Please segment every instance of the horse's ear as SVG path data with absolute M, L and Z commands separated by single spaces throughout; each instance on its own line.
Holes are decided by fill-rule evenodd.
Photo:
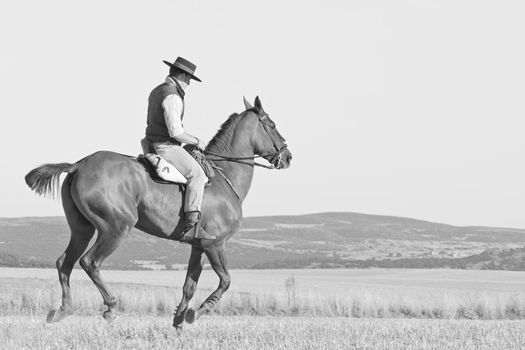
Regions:
M 259 111 L 263 111 L 262 105 L 260 100 L 258 95 L 255 99 L 254 106 L 254 108 L 258 110 Z
M 246 98 L 246 97 L 243 96 L 244 103 L 246 110 L 253 108 L 253 107 L 248 101 Z

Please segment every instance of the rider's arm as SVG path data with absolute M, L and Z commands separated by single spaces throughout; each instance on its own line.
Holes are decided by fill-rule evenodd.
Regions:
M 178 141 L 182 143 L 190 144 L 199 146 L 199 148 L 204 148 L 203 142 L 196 137 L 190 134 L 185 131 L 182 125 L 181 117 L 183 109 L 183 103 L 180 97 L 175 94 L 171 94 L 166 97 L 163 102 L 162 105 L 164 109 L 164 116 L 166 125 L 170 136 L 174 138 Z

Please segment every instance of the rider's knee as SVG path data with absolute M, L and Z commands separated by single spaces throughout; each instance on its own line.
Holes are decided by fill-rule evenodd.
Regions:
M 191 175 L 190 181 L 196 183 L 204 185 L 206 183 L 208 179 L 202 168 L 199 166 L 192 170 Z

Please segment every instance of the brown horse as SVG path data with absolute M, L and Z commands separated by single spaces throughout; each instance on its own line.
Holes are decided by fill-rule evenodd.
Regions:
M 133 227 L 155 236 L 176 241 L 182 229 L 183 195 L 176 184 L 160 184 L 152 180 L 145 168 L 135 158 L 101 150 L 75 163 L 47 164 L 30 171 L 25 178 L 29 187 L 41 195 L 56 194 L 60 185 L 59 177 L 62 172 L 69 173 L 62 184 L 61 195 L 66 218 L 71 230 L 71 239 L 65 251 L 56 261 L 62 292 L 62 304 L 59 309 L 51 310 L 47 317 L 47 322 L 57 322 L 73 313 L 69 282 L 70 272 L 80 257 L 80 264 L 99 290 L 108 309 L 102 315 L 110 323 L 115 317 L 116 299 L 109 291 L 99 273 L 103 261 L 112 254 Z M 208 145 L 205 152 L 210 160 L 221 168 L 224 176 L 217 175 L 211 179 L 211 185 L 206 188 L 203 201 L 201 225 L 207 231 L 217 236 L 214 240 L 194 240 L 191 244 L 191 250 L 182 298 L 173 319 L 173 326 L 181 327 L 184 320 L 189 323 L 213 309 L 231 282 L 226 260 L 225 243 L 240 227 L 242 216 L 242 203 L 248 193 L 252 180 L 256 155 L 266 158 L 276 169 L 289 167 L 292 156 L 273 122 L 268 116 L 257 96 L 253 107 L 245 100 L 246 111 L 231 115 Z M 219 286 L 196 310 L 188 309 L 188 304 L 194 294 L 203 265 L 202 258 L 204 252 L 220 280 Z M 98 235 L 92 247 L 84 253 L 96 230 Z

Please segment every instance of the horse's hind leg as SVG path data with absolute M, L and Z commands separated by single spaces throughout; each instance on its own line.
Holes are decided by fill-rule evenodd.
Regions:
M 98 234 L 96 242 L 80 260 L 80 264 L 97 287 L 103 297 L 104 303 L 108 308 L 103 314 L 104 319 L 109 322 L 112 322 L 116 317 L 115 313 L 116 303 L 117 305 L 116 299 L 109 291 L 101 277 L 99 270 L 104 260 L 115 251 L 115 250 L 133 226 L 132 225 L 122 230 L 110 230 L 103 228 L 97 228 Z
M 73 313 L 73 310 L 69 283 L 70 275 L 74 265 L 86 249 L 90 240 L 94 234 L 95 228 L 80 212 L 72 200 L 70 190 L 70 182 L 68 177 L 62 187 L 62 201 L 67 221 L 70 227 L 71 233 L 70 241 L 65 251 L 58 259 L 56 263 L 60 283 L 62 290 L 62 304 L 59 309 L 51 310 L 47 316 L 47 322 L 57 322 Z

